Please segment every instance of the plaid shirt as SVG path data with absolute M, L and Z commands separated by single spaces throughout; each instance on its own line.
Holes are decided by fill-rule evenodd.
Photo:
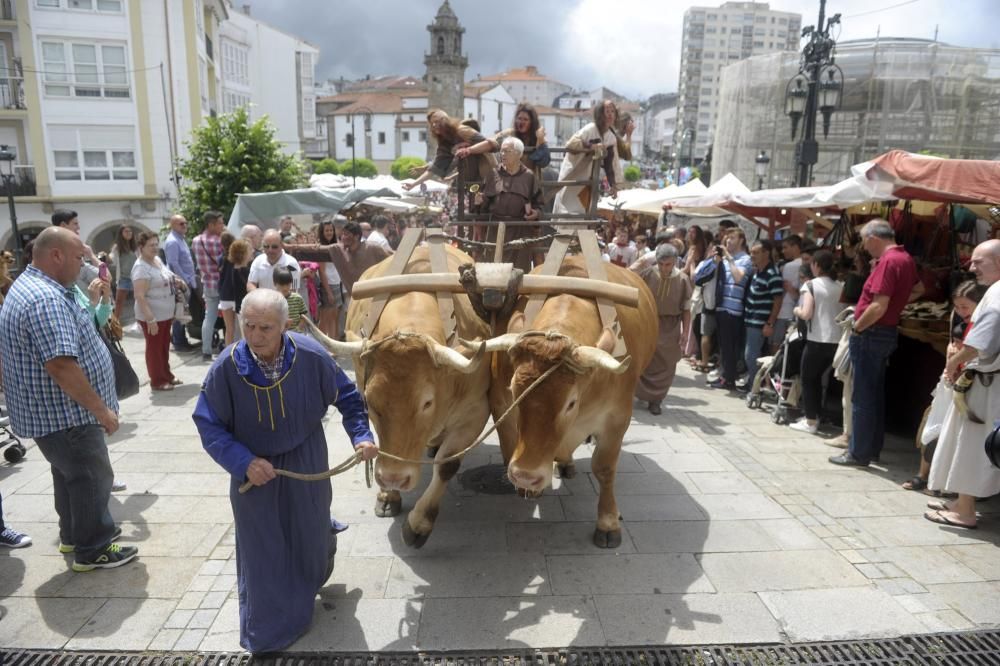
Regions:
M 0 357 L 3 367 L 3 383 L 13 429 L 18 436 L 35 438 L 72 427 L 98 423 L 94 416 L 65 393 L 45 369 L 44 364 L 58 357 L 70 357 L 75 359 L 90 384 L 110 409 L 118 411 L 112 362 L 108 350 L 99 337 L 91 314 L 77 305 L 72 289 L 67 289 L 32 265 L 13 284 L 0 311 Z
M 218 290 L 220 277 L 220 264 L 222 256 L 221 236 L 203 233 L 193 239 L 192 248 L 203 287 L 207 289 Z

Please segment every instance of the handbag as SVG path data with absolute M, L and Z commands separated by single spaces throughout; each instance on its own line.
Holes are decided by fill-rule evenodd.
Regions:
M 112 337 L 109 331 L 105 329 L 98 329 L 99 336 L 106 346 L 111 357 L 114 375 L 116 394 L 119 401 L 135 395 L 139 393 L 139 379 L 127 357 L 120 343 Z
M 176 296 L 174 314 L 173 319 L 181 324 L 187 324 L 192 321 L 192 317 L 188 303 L 183 293 L 178 292 Z

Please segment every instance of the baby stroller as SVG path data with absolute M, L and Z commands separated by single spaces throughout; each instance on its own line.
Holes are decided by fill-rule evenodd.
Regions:
M 765 396 L 777 402 L 771 413 L 772 422 L 779 425 L 790 423 L 789 409 L 797 409 L 801 388 L 798 379 L 805 340 L 800 335 L 797 326 L 790 325 L 783 341 L 775 355 L 758 358 L 758 368 L 746 398 L 747 408 L 756 409 L 762 406 Z
M 5 459 L 12 464 L 20 461 L 26 455 L 26 449 L 10 428 L 10 422 L 5 409 L 0 406 L 0 448 L 7 447 L 3 454 Z

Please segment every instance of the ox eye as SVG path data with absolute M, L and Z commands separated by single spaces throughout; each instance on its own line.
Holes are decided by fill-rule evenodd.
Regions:
M 428 409 L 430 409 L 434 402 L 433 400 L 428 400 L 428 401 L 424 403 L 424 409 L 425 413 Z
M 567 412 L 572 410 L 576 405 L 576 400 L 573 400 L 567 405 L 566 410 Z

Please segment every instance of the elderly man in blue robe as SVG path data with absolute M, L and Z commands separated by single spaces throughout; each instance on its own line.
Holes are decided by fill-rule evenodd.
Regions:
M 315 597 L 331 573 L 337 523 L 330 516 L 332 490 L 330 481 L 303 481 L 275 475 L 275 469 L 307 473 L 323 472 L 330 466 L 322 419 L 331 403 L 341 412 L 348 438 L 366 461 L 378 455 L 362 395 L 321 345 L 307 337 L 285 331 L 288 304 L 280 292 L 258 288 L 244 299 L 242 309 L 244 339 L 225 350 L 208 371 L 193 417 L 207 453 L 231 475 L 230 495 L 235 521 L 241 647 L 253 653 L 273 652 L 287 647 L 308 630 L 313 616 Z M 248 481 L 254 486 L 243 495 L 238 488 Z

